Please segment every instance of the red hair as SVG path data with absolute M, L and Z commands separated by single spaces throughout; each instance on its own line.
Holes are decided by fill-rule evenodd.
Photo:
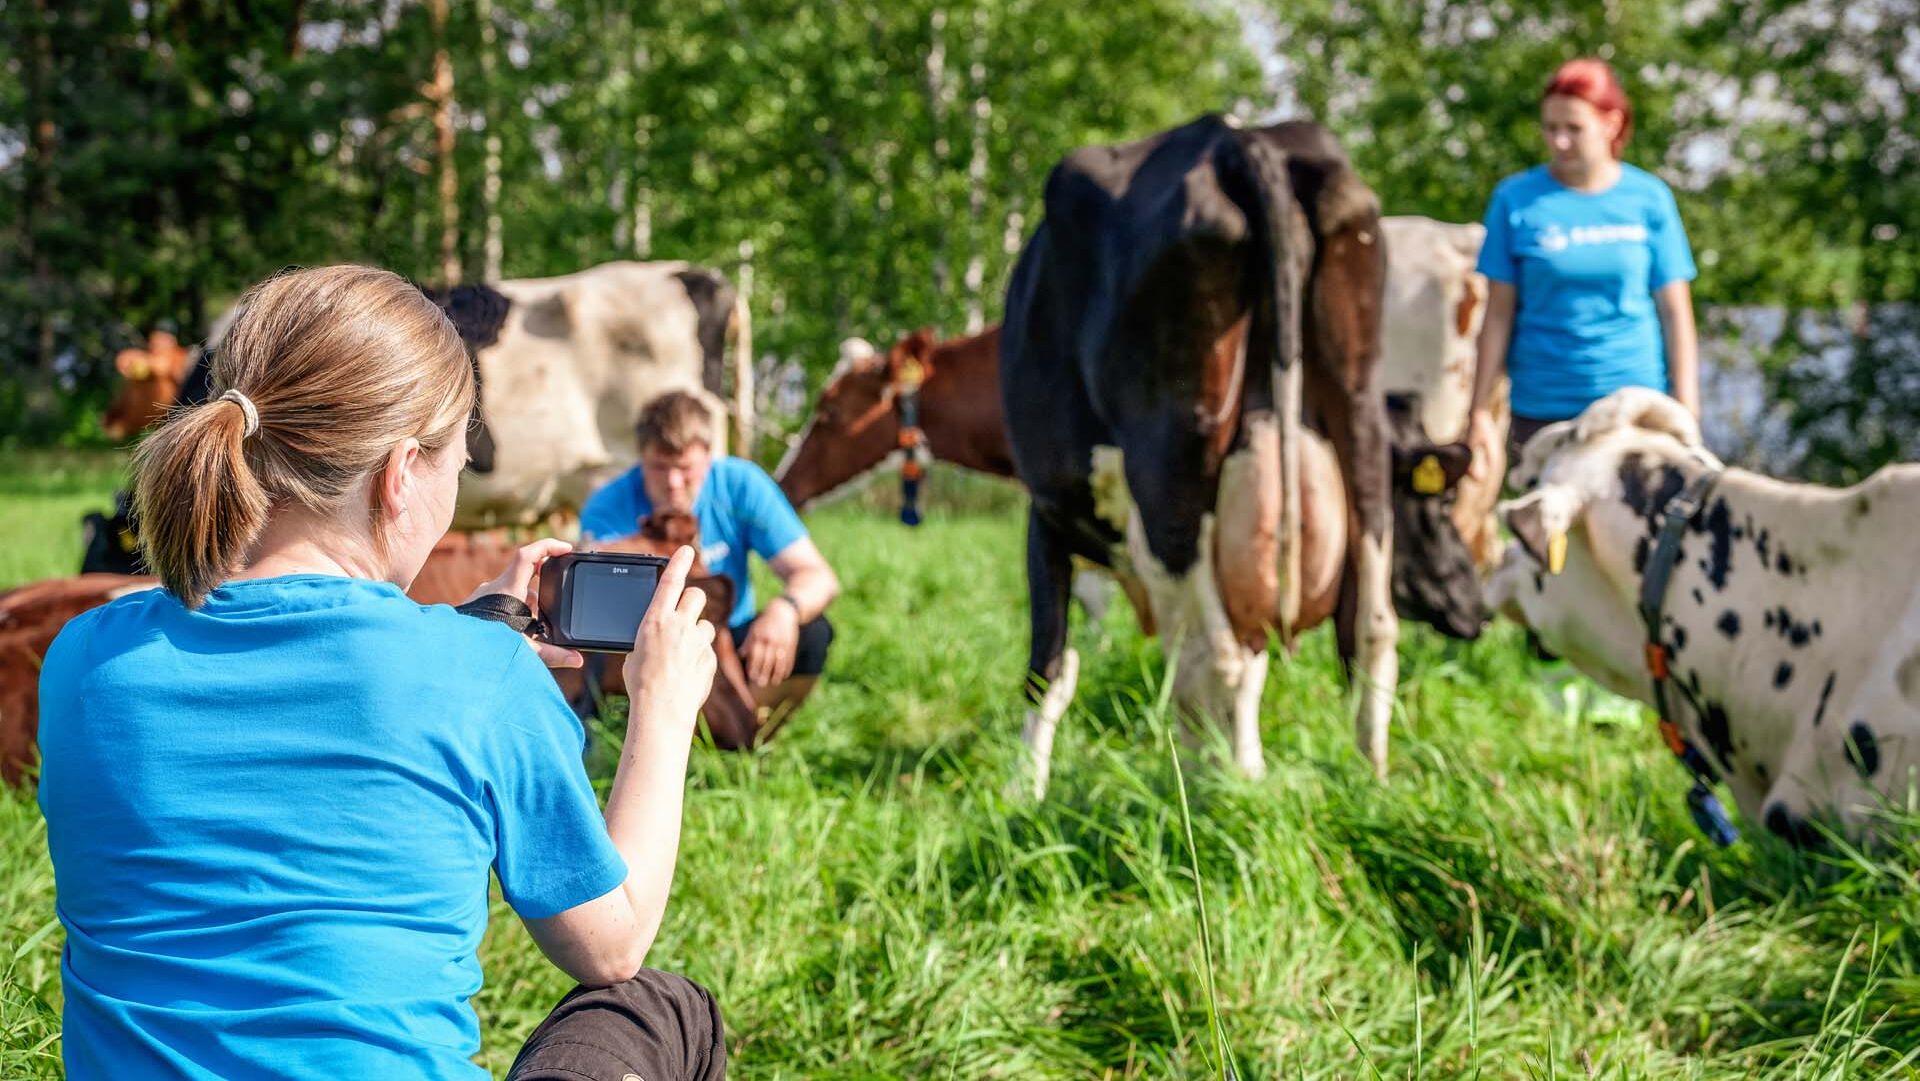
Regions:
M 1542 101 L 1551 96 L 1566 96 L 1583 100 L 1601 112 L 1618 112 L 1622 118 L 1621 129 L 1610 145 L 1613 156 L 1617 159 L 1632 130 L 1632 111 L 1626 95 L 1615 72 L 1606 61 L 1596 58 L 1578 58 L 1564 63 L 1555 71 L 1542 93 Z

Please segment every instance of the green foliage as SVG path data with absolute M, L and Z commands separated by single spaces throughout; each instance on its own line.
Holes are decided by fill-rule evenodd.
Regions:
M 637 5 L 601 0 L 483 0 L 452 4 L 445 32 L 436 36 L 425 1 L 264 0 L 242 5 L 163 0 L 131 5 L 0 0 L 0 279 L 0 439 L 87 442 L 112 378 L 107 358 L 157 325 L 194 339 L 243 286 L 286 265 L 359 259 L 438 281 L 442 209 L 430 82 L 436 45 L 446 47 L 454 73 L 455 252 L 468 280 L 486 275 L 492 219 L 506 277 L 553 275 L 614 258 L 685 258 L 752 278 L 757 347 L 823 376 L 846 334 L 882 338 L 925 324 L 951 334 L 996 316 L 1015 250 L 1036 223 L 1046 170 L 1072 146 L 1137 137 L 1207 111 L 1312 113 L 1340 134 L 1390 211 L 1476 221 L 1496 180 L 1540 160 L 1537 92 L 1554 65 L 1577 54 L 1606 55 L 1619 67 L 1637 109 L 1628 159 L 1673 179 L 1701 267 L 1701 302 L 1818 309 L 1909 300 L 1920 293 L 1920 119 L 1910 34 L 1920 2 L 1567 0 L 1209 2 L 1153 0 L 1093 7 L 1026 0 L 869 0 L 855 5 L 733 0 Z M 1849 470 L 1883 455 L 1841 447 Z
M 1015 766 L 1025 631 L 1020 518 L 1012 512 L 958 513 L 942 502 L 918 531 L 845 504 L 812 517 L 816 537 L 845 580 L 831 678 L 771 748 L 748 756 L 695 752 L 673 901 L 650 961 L 713 986 L 727 1018 L 732 1076 L 748 1079 L 944 1077 L 1161 1079 L 1217 1076 L 1195 874 L 1208 911 L 1221 1032 L 1244 1078 L 1777 1078 L 1920 1077 L 1919 820 L 1893 816 L 1891 845 L 1798 857 L 1758 829 L 1726 852 L 1705 846 L 1684 810 L 1684 779 L 1649 728 L 1571 726 L 1545 706 L 1522 641 L 1509 627 L 1467 648 L 1406 628 L 1390 782 L 1380 786 L 1355 752 L 1328 632 L 1310 634 L 1299 657 L 1274 664 L 1263 713 L 1270 777 L 1251 783 L 1222 768 L 1223 745 L 1183 754 L 1189 837 L 1159 701 L 1160 657 L 1121 610 L 1074 633 L 1084 661 L 1080 696 L 1059 733 L 1052 793 L 1044 803 L 1009 803 L 1000 793 Z M 30 794 L 0 796 L 0 1077 L 57 1078 L 60 943 L 44 828 Z M 482 1064 L 503 1075 L 520 1043 L 568 986 L 498 901 L 482 952 Z M 0 475 L 41 477 L 0 492 L 0 521 L 26 520 L 20 543 L 67 567 L 45 539 L 72 529 L 64 511 L 29 499 L 90 497 L 113 483 L 108 462 L 5 458 Z M 595 726 L 589 768 L 604 785 L 620 730 L 617 722 Z M 44 571 L 23 562 L 3 568 L 6 582 Z

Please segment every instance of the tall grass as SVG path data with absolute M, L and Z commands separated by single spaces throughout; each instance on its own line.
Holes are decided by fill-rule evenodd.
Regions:
M 1390 782 L 1378 785 L 1355 753 L 1329 636 L 1321 631 L 1272 669 L 1264 709 L 1269 776 L 1252 783 L 1197 755 L 1168 758 L 1161 655 L 1121 610 L 1075 634 L 1084 661 L 1078 700 L 1061 728 L 1048 800 L 1010 803 L 1001 793 L 1016 764 L 1026 635 L 1020 521 L 1009 505 L 943 513 L 915 532 L 886 519 L 883 493 L 813 515 L 815 534 L 846 582 L 829 682 L 773 746 L 753 755 L 696 754 L 674 899 L 650 963 L 685 972 L 717 990 L 728 1022 L 734 1076 L 745 1078 L 1217 1078 L 1229 1053 L 1240 1078 L 1920 1078 L 1920 818 L 1903 812 L 1883 849 L 1798 856 L 1756 829 L 1729 851 L 1705 846 L 1684 810 L 1685 782 L 1650 730 L 1569 726 L 1547 710 L 1521 643 L 1508 627 L 1465 647 L 1407 628 Z M 60 944 L 43 828 L 30 795 L 0 795 L 0 1077 L 57 1077 Z M 567 985 L 500 906 L 482 952 L 488 984 L 475 1001 L 486 1034 L 482 1062 L 498 1074 Z M 0 494 L 10 542 L 38 545 L 0 565 L 17 577 L 68 570 L 69 506 L 98 492 L 78 477 L 67 494 Z M 618 741 L 614 723 L 596 726 L 596 741 Z

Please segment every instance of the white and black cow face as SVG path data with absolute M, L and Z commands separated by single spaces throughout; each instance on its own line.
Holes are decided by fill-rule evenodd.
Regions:
M 1644 516 L 1679 492 L 1683 476 L 1723 466 L 1702 444 L 1697 422 L 1679 403 L 1656 391 L 1628 387 L 1596 402 L 1578 418 L 1546 426 L 1527 442 L 1509 480 L 1527 494 L 1502 504 L 1499 513 L 1535 562 L 1552 574 L 1562 572 L 1570 538 L 1589 514 Z M 1623 563 L 1631 554 L 1636 573 L 1645 553 L 1615 553 L 1603 547 L 1593 554 L 1605 564 Z M 1601 536 L 1625 536 L 1626 532 L 1599 530 Z

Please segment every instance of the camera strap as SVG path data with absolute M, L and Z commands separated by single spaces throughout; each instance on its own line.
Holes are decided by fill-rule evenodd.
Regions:
M 456 607 L 455 611 L 470 616 L 502 623 L 523 634 L 539 634 L 543 629 L 527 604 L 518 598 L 506 594 L 492 593 L 483 595 Z

